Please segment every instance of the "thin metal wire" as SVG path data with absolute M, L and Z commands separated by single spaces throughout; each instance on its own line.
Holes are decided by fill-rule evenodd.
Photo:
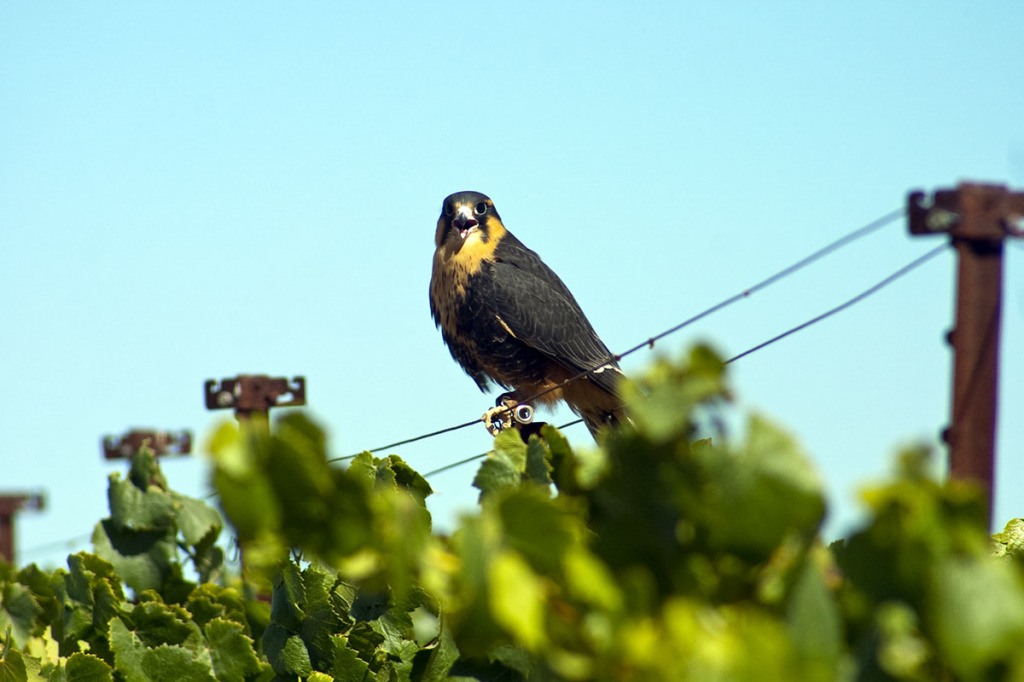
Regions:
M 590 369 L 582 371 L 558 384 L 523 400 L 528 403 L 587 375 L 608 366 L 611 361 L 618 361 L 644 348 L 653 349 L 656 342 L 689 326 L 712 314 L 730 306 L 775 283 L 793 274 L 838 249 L 887 225 L 902 215 L 905 211 L 901 207 L 834 241 L 750 287 L 716 304 L 668 329 L 641 342 L 621 353 L 614 356 L 604 363 Z
M 948 249 L 948 244 L 942 244 L 904 266 L 869 288 L 844 302 L 813 318 L 726 360 L 724 364 L 728 364 L 746 356 L 802 330 L 844 310 L 866 298 L 892 283 L 941 253 Z
M 729 306 L 791 275 L 833 252 L 884 227 L 904 214 L 904 209 L 900 208 L 890 212 L 839 238 L 748 288 L 720 302 L 660 333 L 655 335 L 598 365 L 589 369 L 582 371 L 558 384 L 520 401 L 524 403 L 529 403 L 543 396 L 606 366 L 612 361 L 618 361 L 646 347 L 653 348 L 656 342 Z M 481 417 L 467 422 L 367 450 L 372 453 L 387 450 L 472 426 L 481 422 Z M 353 459 L 356 454 L 328 460 L 333 462 Z
M 425 478 L 438 474 L 488 456 L 491 453 L 488 451 L 444 466 L 426 473 L 422 475 Z
M 439 468 L 423 474 L 424 479 L 429 477 L 486 457 L 492 452 L 487 451 L 456 462 L 454 462 Z M 567 428 L 583 422 L 583 419 L 577 419 L 555 427 L 562 431 Z
M 365 451 L 366 452 L 374 453 L 383 450 L 387 450 L 422 440 L 458 430 L 474 425 L 481 422 L 482 418 L 478 418 L 471 421 L 441 429 L 435 431 L 399 441 Z M 347 461 L 354 458 L 362 452 L 350 455 L 331 459 L 327 462 Z
M 56 549 L 71 549 L 87 541 L 93 536 L 89 533 L 65 540 L 49 542 L 19 551 L 19 556 L 39 554 L 43 554 Z

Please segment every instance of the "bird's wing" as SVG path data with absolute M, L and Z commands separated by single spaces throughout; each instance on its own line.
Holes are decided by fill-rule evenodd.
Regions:
M 498 257 L 493 264 L 493 280 L 495 300 L 501 322 L 515 338 L 545 354 L 571 371 L 580 372 L 593 369 L 611 360 L 612 354 L 599 338 L 572 295 L 554 272 L 544 264 L 536 254 L 516 242 L 497 253 Z M 589 379 L 610 393 L 615 395 L 615 386 L 620 372 L 613 360 L 612 367 L 591 375 Z

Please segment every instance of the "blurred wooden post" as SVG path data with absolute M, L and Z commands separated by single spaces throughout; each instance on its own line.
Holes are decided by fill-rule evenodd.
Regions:
M 253 375 L 241 374 L 234 378 L 221 379 L 219 387 L 215 380 L 206 380 L 204 388 L 206 408 L 210 410 L 223 409 L 233 409 L 237 420 L 242 425 L 256 425 L 260 428 L 269 429 L 269 410 L 274 407 L 304 406 L 306 402 L 306 379 L 301 376 L 294 377 L 290 382 L 285 378 L 272 378 L 267 375 Z M 240 571 L 243 584 L 251 583 L 247 578 L 244 558 L 245 548 L 239 540 L 238 545 Z M 262 601 L 270 601 L 270 595 L 259 593 L 255 597 Z
M 981 484 L 987 496 L 988 519 L 991 526 L 993 504 L 1003 263 L 1003 242 L 1008 235 L 1014 235 L 1013 221 L 1024 215 L 1024 193 L 1013 193 L 1002 186 L 964 183 L 954 190 L 935 191 L 931 206 L 924 204 L 924 193 L 913 192 L 908 199 L 908 214 L 911 235 L 947 233 L 957 253 L 958 266 L 956 320 L 949 339 L 954 351 L 952 416 L 945 438 L 950 447 L 950 477 L 972 480 Z
M 16 566 L 15 546 L 15 516 L 17 512 L 25 509 L 40 510 L 45 507 L 45 497 L 41 494 L 6 494 L 0 496 L 0 558 Z

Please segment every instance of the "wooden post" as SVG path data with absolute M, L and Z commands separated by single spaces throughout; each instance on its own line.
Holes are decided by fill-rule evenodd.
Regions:
M 0 558 L 12 564 L 16 564 L 15 549 L 15 516 L 17 512 L 25 509 L 42 510 L 45 505 L 45 497 L 41 494 L 8 494 L 0 496 Z
M 923 192 L 910 194 L 908 209 L 910 232 L 915 235 L 947 233 L 957 253 L 958 266 L 956 316 L 955 326 L 949 337 L 954 353 L 952 416 L 945 438 L 950 447 L 950 477 L 975 480 L 984 488 L 988 501 L 988 520 L 991 525 L 993 500 L 1001 318 L 1003 242 L 1009 233 L 1011 220 L 1024 214 L 1024 193 L 1012 193 L 1002 186 L 965 183 L 955 189 L 935 192 L 932 204 L 926 207 Z

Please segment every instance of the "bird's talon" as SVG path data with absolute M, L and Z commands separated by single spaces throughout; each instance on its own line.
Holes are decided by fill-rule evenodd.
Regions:
M 509 392 L 499 396 L 496 406 L 487 410 L 481 418 L 490 433 L 495 436 L 508 428 L 525 426 L 533 421 L 535 414 L 533 406 L 528 403 L 520 403 Z
M 485 412 L 481 419 L 492 436 L 496 436 L 502 431 L 512 426 L 510 413 L 508 407 L 504 405 L 500 405 L 490 409 Z

